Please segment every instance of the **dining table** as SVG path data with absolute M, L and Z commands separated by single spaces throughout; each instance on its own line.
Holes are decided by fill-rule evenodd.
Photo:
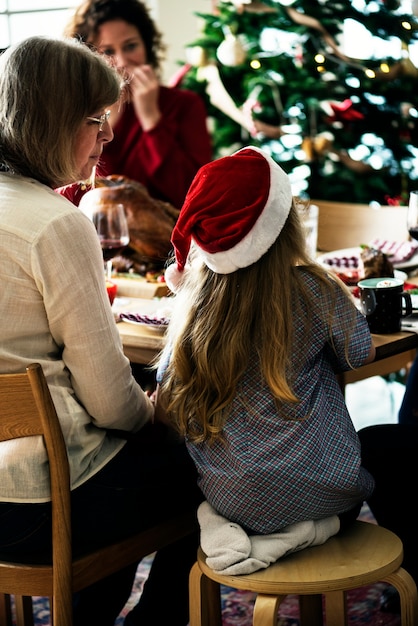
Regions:
M 376 376 L 385 376 L 402 369 L 407 361 L 412 362 L 416 355 L 418 347 L 418 333 L 405 330 L 389 334 L 372 334 L 372 340 L 376 350 L 375 358 L 372 362 L 355 369 L 344 372 L 337 375 L 341 388 L 344 389 L 345 385 Z
M 166 306 L 166 296 L 149 298 L 122 295 L 116 298 L 112 306 L 122 342 L 124 353 L 132 363 L 146 365 L 150 364 L 164 346 L 164 327 L 155 328 L 149 325 L 125 321 L 120 321 L 119 317 L 121 313 L 140 313 L 145 315 L 149 315 L 156 311 L 161 307 Z
M 373 334 L 372 339 L 376 349 L 376 355 L 373 362 L 337 375 L 340 385 L 344 389 L 345 385 L 374 376 L 383 376 L 398 371 L 403 367 L 406 358 L 413 362 L 418 346 L 418 333 L 405 330 L 390 334 Z M 124 352 L 131 362 L 146 365 L 150 364 L 164 346 L 165 336 L 164 328 L 156 328 L 149 326 L 120 320 L 117 325 L 122 341 Z M 114 305 L 115 316 L 118 317 L 122 312 L 139 313 L 146 314 L 156 310 L 160 306 L 166 306 L 168 298 L 139 298 L 130 296 L 116 299 Z

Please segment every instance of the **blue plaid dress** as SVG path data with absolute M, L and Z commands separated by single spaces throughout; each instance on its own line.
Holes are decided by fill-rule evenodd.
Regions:
M 264 534 L 276 532 L 289 524 L 304 520 L 317 519 L 347 511 L 368 497 L 373 489 L 373 478 L 361 465 L 360 444 L 334 372 L 350 369 L 344 354 L 344 341 L 351 305 L 340 288 L 336 286 L 336 304 L 332 327 L 332 347 L 323 311 L 330 310 L 330 302 L 322 296 L 317 279 L 304 271 L 308 287 L 312 294 L 312 305 L 304 312 L 311 319 L 311 331 L 307 342 L 304 333 L 304 318 L 295 319 L 294 390 L 300 401 L 297 405 L 284 404 L 279 412 L 268 388 L 261 379 L 257 359 L 251 357 L 224 429 L 226 444 L 218 443 L 214 445 L 186 443 L 198 470 L 200 487 L 209 503 L 225 517 L 240 524 L 249 532 Z M 351 365 L 358 368 L 369 354 L 371 339 L 365 318 L 358 312 L 355 327 L 351 334 L 348 354 Z M 157 376 L 161 381 L 163 366 Z

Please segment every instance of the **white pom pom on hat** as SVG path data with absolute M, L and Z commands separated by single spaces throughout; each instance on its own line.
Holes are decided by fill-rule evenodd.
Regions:
M 175 292 L 184 271 L 192 240 L 207 266 L 216 273 L 228 274 L 252 264 L 264 255 L 278 237 L 289 214 L 292 202 L 291 186 L 287 175 L 271 157 L 258 148 L 252 146 L 243 148 L 232 155 L 215 160 L 200 168 L 191 185 L 173 231 L 171 239 L 174 248 L 176 263 L 166 268 L 165 279 L 168 287 Z

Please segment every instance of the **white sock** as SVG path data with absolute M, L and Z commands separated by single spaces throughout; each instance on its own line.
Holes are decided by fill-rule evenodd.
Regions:
M 251 549 L 251 543 L 249 537 L 239 525 L 230 521 L 216 512 L 216 511 L 208 502 L 204 501 L 200 505 L 197 512 L 198 519 L 200 526 L 200 544 L 207 557 L 207 562 L 208 566 L 215 570 L 222 570 L 233 564 L 241 561 L 245 559 L 249 556 Z

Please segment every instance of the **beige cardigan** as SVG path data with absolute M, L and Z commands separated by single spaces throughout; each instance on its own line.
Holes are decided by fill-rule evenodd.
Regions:
M 131 375 L 130 363 L 124 354 L 106 291 L 101 249 L 94 226 L 81 210 L 49 188 L 31 179 L 0 172 L 0 373 L 23 371 L 30 362 L 39 362 L 44 369 L 63 429 L 68 448 L 73 489 L 84 482 L 114 457 L 124 444 L 124 440 L 108 434 L 106 429 L 139 430 L 153 415 L 153 405 Z M 23 502 L 41 502 L 48 499 L 48 482 L 40 461 L 45 461 L 41 440 L 35 438 L 22 441 L 0 443 L 0 501 Z

